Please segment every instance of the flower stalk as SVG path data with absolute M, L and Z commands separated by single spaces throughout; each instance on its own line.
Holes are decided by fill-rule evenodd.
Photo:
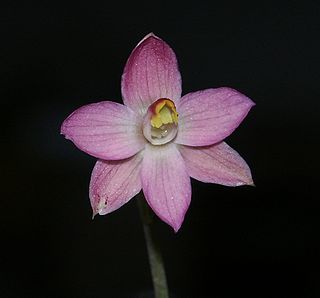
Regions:
M 153 215 L 150 210 L 149 206 L 147 205 L 143 195 L 137 197 L 137 202 L 139 209 L 140 216 L 143 226 L 144 233 L 147 249 L 150 268 L 151 272 L 155 298 L 168 298 L 169 294 L 166 276 L 164 265 L 160 249 L 154 235 L 153 230 Z

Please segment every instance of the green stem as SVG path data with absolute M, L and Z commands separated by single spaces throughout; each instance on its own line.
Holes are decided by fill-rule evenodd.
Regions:
M 155 298 L 169 298 L 169 293 L 167 283 L 166 275 L 164 265 L 159 247 L 152 232 L 152 218 L 153 214 L 151 212 L 149 207 L 146 203 L 144 196 L 138 196 L 137 199 L 140 215 L 142 221 L 146 244 L 148 253 L 149 263 L 151 271 L 152 278 L 154 290 Z

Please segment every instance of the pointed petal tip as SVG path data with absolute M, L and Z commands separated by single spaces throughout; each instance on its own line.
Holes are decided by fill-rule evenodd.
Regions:
M 99 210 L 93 210 L 92 213 L 92 218 L 91 218 L 93 221 L 96 216 L 97 215 L 99 214 Z
M 177 231 L 181 231 L 180 230 L 184 221 L 184 215 L 182 219 L 183 220 L 179 219 L 174 220 L 176 221 L 168 220 L 168 218 L 165 218 L 160 214 L 155 213 L 162 221 L 170 226 L 173 230 L 175 234 L 179 232 Z
M 160 38 L 152 32 L 151 32 L 149 33 L 145 36 L 144 36 L 140 42 L 138 43 L 136 47 L 138 46 L 143 42 L 149 38 L 152 38 L 150 37 L 161 40 L 161 38 Z
M 256 187 L 256 186 L 251 175 L 251 171 L 250 170 L 249 176 L 248 176 L 246 181 L 244 181 L 243 185 L 249 186 L 252 187 Z
M 64 123 L 63 123 L 60 129 L 60 134 L 62 137 L 63 135 L 65 139 L 69 140 L 71 138 L 69 138 L 65 128 Z
M 218 89 L 225 90 L 227 92 L 231 92 L 235 94 L 241 95 L 246 100 L 247 104 L 247 105 L 249 108 L 248 113 L 249 111 L 252 107 L 256 106 L 256 104 L 253 100 L 243 93 L 242 93 L 235 89 L 231 87 L 221 87 Z
M 65 131 L 64 127 L 65 129 L 65 121 L 63 121 L 63 123 L 61 125 L 60 129 L 60 133 L 61 135 L 65 135 L 64 129 Z
M 162 40 L 159 36 L 152 32 L 150 34 L 149 32 L 149 37 L 152 37 L 156 39 Z
M 73 140 L 71 136 L 69 134 L 67 130 L 67 128 L 64 124 L 66 123 L 64 122 L 61 127 L 60 131 L 60 135 L 62 136 L 67 140 L 71 140 L 73 143 Z
M 188 209 L 188 207 L 185 211 L 184 216 L 183 214 L 182 218 L 179 219 L 174 222 L 168 224 L 173 228 L 175 234 L 179 232 L 177 231 L 180 231 L 181 228 L 183 223 L 184 223 L 186 212 L 187 214 Z
M 180 224 L 180 226 L 172 227 L 174 231 L 175 234 L 180 230 L 181 226 Z
M 175 234 L 179 231 L 182 226 L 183 222 L 184 222 L 184 218 L 181 220 L 176 221 L 174 222 L 170 220 L 168 220 L 168 218 L 163 217 L 163 215 L 153 210 L 153 211 L 159 219 L 168 225 L 172 228 Z
M 256 187 L 255 183 L 253 181 L 251 176 L 249 177 L 245 177 L 245 179 L 243 179 L 243 180 L 239 182 L 234 185 L 227 185 L 230 186 L 236 186 L 234 187 L 241 186 L 251 186 Z
M 180 229 L 181 228 L 184 221 L 184 216 L 182 220 L 180 219 L 179 221 L 179 219 L 175 221 L 169 220 L 160 213 L 153 210 L 153 211 L 159 218 L 161 220 L 168 225 L 173 229 L 174 233 L 177 233 Z
M 145 37 L 145 38 L 152 37 L 159 38 L 152 32 L 148 33 Z
M 252 101 L 252 100 L 248 98 L 250 101 L 249 108 L 249 110 L 248 113 L 251 109 L 252 108 L 256 106 L 256 103 Z
M 60 131 L 60 135 L 64 137 L 64 138 L 68 140 L 72 140 L 67 134 L 66 132 L 62 131 Z
M 256 187 L 256 186 L 253 180 L 251 175 L 251 171 L 248 173 L 246 173 L 246 176 L 242 177 L 241 181 L 236 185 L 233 186 L 249 186 Z
M 60 130 L 60 135 L 62 135 L 66 138 L 64 139 L 71 140 L 73 139 L 69 136 L 68 129 L 68 120 L 73 113 L 65 119 L 61 125 Z
M 171 219 L 171 220 L 166 217 L 164 217 L 162 213 L 161 213 L 157 210 L 155 210 L 149 205 L 148 200 L 147 202 L 149 206 L 157 217 L 166 224 L 170 226 L 173 229 L 174 233 L 177 233 L 180 229 L 184 221 L 184 215 L 182 219 L 183 220 L 179 219 L 174 221 Z M 144 195 L 145 197 L 145 194 Z

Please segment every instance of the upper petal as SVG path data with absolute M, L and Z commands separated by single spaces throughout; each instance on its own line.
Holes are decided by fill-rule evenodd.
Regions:
M 126 203 L 141 190 L 140 170 L 141 164 L 142 154 L 139 153 L 129 159 L 112 161 L 98 160 L 92 172 L 89 190 L 89 193 L 91 204 L 93 211 L 93 215 L 98 214 L 103 215 L 111 212 L 119 208 Z
M 130 157 L 142 149 L 145 145 L 145 140 L 142 134 L 141 128 L 142 118 L 137 114 L 125 106 L 114 102 L 105 101 L 84 106 L 78 109 L 69 116 L 63 123 L 61 128 L 61 132 L 66 138 L 71 140 L 80 149 L 89 154 L 98 158 L 115 160 Z
M 179 149 L 185 161 L 188 172 L 190 176 L 200 181 L 214 183 L 229 186 L 253 185 L 253 182 L 249 166 L 239 154 L 224 142 L 206 147 L 196 147 L 180 146 Z
M 147 145 L 144 154 L 144 158 L 142 163 L 141 176 L 143 191 L 146 199 L 149 205 L 153 210 L 162 220 L 168 224 L 177 232 L 181 226 L 186 212 L 189 206 L 191 199 L 191 189 L 190 178 L 188 174 L 183 160 L 175 144 L 171 143 L 170 144 L 159 146 Z
M 175 142 L 180 144 L 192 146 L 204 146 L 213 144 L 221 141 L 233 132 L 240 124 L 254 104 L 249 98 L 235 90 L 230 88 L 218 88 L 214 89 L 209 89 L 188 94 L 182 97 L 177 104 L 177 110 L 179 114 L 179 130 Z
M 160 98 L 168 98 L 174 101 L 180 98 L 181 94 L 181 78 L 175 54 L 171 48 L 163 40 L 151 33 L 146 36 L 135 48 L 128 59 L 122 77 L 122 94 L 124 103 L 134 110 L 144 113 L 150 104 Z

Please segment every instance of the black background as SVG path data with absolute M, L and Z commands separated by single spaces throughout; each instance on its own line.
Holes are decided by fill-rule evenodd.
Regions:
M 168 42 L 176 52 L 183 80 L 183 94 L 210 87 L 231 86 L 251 97 L 257 103 L 243 123 L 226 141 L 246 159 L 250 166 L 257 187 L 230 188 L 193 181 L 192 202 L 181 230 L 176 235 L 169 226 L 157 220 L 156 228 L 165 260 L 170 289 L 174 297 L 319 297 L 319 268 L 316 261 L 319 255 L 319 212 L 315 190 L 319 179 L 319 38 L 319 5 L 315 2 L 264 2 L 252 4 L 210 1 L 180 2 L 109 2 L 105 0 L 65 2 L 45 1 L 1 2 L 1 64 L 0 68 L 1 138 L 0 297 L 143 297 L 152 288 L 141 225 L 134 200 L 110 215 L 97 217 L 92 221 L 88 193 L 90 175 L 95 159 L 76 149 L 74 145 L 59 135 L 60 126 L 65 117 L 81 105 L 102 100 L 121 101 L 120 79 L 124 64 L 131 50 L 144 35 L 152 31 Z

